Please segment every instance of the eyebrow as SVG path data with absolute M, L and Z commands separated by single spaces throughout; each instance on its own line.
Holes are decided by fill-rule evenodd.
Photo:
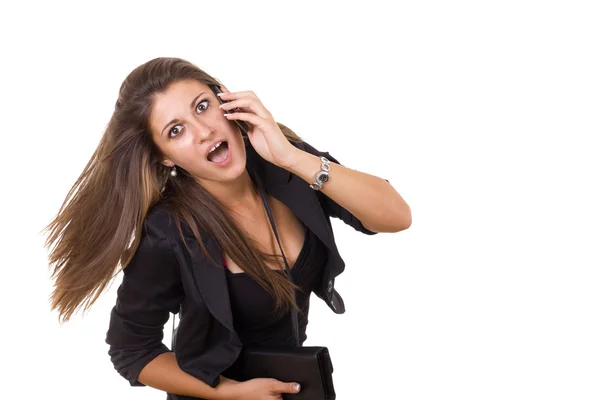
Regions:
M 201 92 L 199 95 L 194 98 L 190 104 L 190 108 L 193 108 L 195 104 L 199 97 L 206 93 L 207 92 Z M 178 119 L 173 119 L 165 125 L 165 126 L 161 132 L 161 136 L 162 136 L 166 128 L 170 125 L 176 122 L 178 122 Z

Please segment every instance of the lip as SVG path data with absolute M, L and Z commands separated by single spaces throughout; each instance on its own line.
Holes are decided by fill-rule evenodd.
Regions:
M 219 140 L 215 140 L 213 143 L 209 144 L 205 153 L 205 158 L 208 159 L 208 157 L 210 149 L 212 149 L 213 146 L 220 142 L 229 142 L 225 139 L 217 139 Z

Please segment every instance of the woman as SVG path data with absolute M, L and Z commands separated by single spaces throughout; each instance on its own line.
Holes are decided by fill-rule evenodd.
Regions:
M 167 392 L 170 399 L 273 399 L 301 390 L 292 382 L 281 382 L 271 379 L 235 380 L 235 362 L 243 345 L 287 345 L 292 340 L 290 306 L 300 310 L 300 335 L 304 342 L 310 293 L 314 292 L 337 313 L 344 313 L 343 301 L 334 288 L 334 280 L 345 268 L 336 246 L 329 217 L 336 217 L 363 233 L 396 232 L 410 227 L 411 217 L 409 206 L 386 180 L 344 167 L 328 153 L 317 151 L 282 124 L 277 122 L 253 92 L 229 92 L 214 78 L 187 61 L 176 58 L 156 58 L 134 69 L 122 84 L 111 120 L 95 153 L 69 193 L 55 220 L 46 229 L 51 231 L 46 245 L 59 241 L 50 256 L 56 283 L 52 298 L 52 309 L 57 309 L 63 322 L 81 307 L 89 308 L 122 266 L 123 276 L 107 334 L 110 357 L 117 371 L 134 386 L 147 385 Z M 263 183 L 295 285 L 289 285 L 278 246 L 256 185 L 258 177 Z M 163 327 L 171 314 L 180 312 L 180 321 L 172 352 L 162 343 Z M 210 85 L 220 85 L 225 103 L 222 107 Z M 243 134 L 234 120 L 247 122 L 248 132 Z M 329 165 L 329 180 L 316 181 L 317 172 L 322 177 Z M 236 107 L 237 113 L 225 114 Z

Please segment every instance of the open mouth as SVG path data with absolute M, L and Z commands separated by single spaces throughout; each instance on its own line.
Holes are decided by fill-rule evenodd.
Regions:
M 210 151 L 207 158 L 211 162 L 218 163 L 222 162 L 227 159 L 227 157 L 229 152 L 228 145 L 227 141 L 222 141 L 213 149 L 215 150 Z

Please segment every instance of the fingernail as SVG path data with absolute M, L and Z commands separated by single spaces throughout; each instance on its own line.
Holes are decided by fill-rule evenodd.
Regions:
M 223 93 L 218 93 L 217 95 L 220 97 Z
M 300 386 L 299 384 L 295 384 L 294 386 L 294 390 L 296 391 L 300 391 Z

